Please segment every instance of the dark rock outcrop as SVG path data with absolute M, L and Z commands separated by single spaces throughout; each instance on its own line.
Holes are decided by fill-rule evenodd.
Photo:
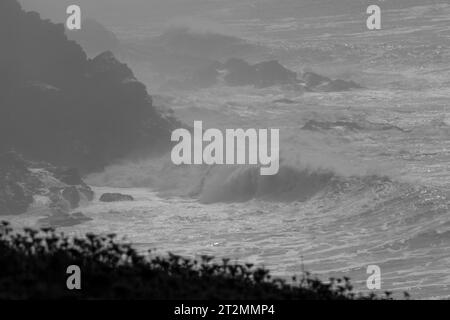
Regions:
M 297 76 L 295 72 L 291 71 L 283 66 L 277 61 L 272 60 L 263 62 L 253 65 L 253 67 L 255 70 L 255 78 L 257 82 L 256 86 L 261 87 L 268 87 L 276 85 L 292 84 L 296 82 Z
M 239 59 L 230 59 L 224 64 L 223 69 L 227 73 L 224 78 L 227 84 L 232 86 L 253 85 L 262 88 L 271 86 L 288 84 L 296 82 L 296 73 L 289 70 L 283 66 L 278 61 L 272 60 L 259 63 L 252 65 L 248 64 L 246 61 Z
M 81 203 L 91 201 L 93 198 L 94 194 L 90 187 L 83 182 L 75 169 L 56 167 L 46 163 L 40 162 L 40 163 L 28 161 L 15 152 L 8 152 L 0 154 L 0 215 L 13 215 L 26 212 L 35 201 L 35 197 L 45 198 L 48 205 L 49 210 L 55 214 L 67 214 L 72 209 L 79 207 Z
M 118 193 L 105 193 L 100 197 L 99 201 L 104 202 L 110 202 L 129 201 L 133 201 L 134 199 L 131 195 L 127 195 Z
M 300 81 L 304 83 L 305 87 L 312 91 L 336 92 L 345 91 L 349 91 L 347 90 L 362 88 L 361 86 L 353 81 L 348 81 L 339 79 L 333 80 L 327 77 L 311 72 L 306 72 L 301 75 Z
M 285 86 L 286 88 L 303 91 L 317 91 L 330 92 L 345 91 L 358 88 L 362 88 L 356 82 L 339 79 L 335 80 L 311 72 L 307 72 L 298 76 L 297 73 L 288 69 L 275 60 L 261 62 L 253 65 L 241 59 L 233 58 L 223 63 L 215 62 L 206 67 L 200 68 L 184 81 L 172 81 L 166 86 L 178 89 L 188 89 L 203 88 L 218 84 L 221 80 L 225 85 L 232 86 L 253 86 L 259 88 L 265 88 L 275 86 Z
M 100 169 L 114 160 L 136 152 L 159 153 L 170 149 L 170 135 L 173 129 L 181 125 L 168 114 L 155 109 L 144 85 L 136 80 L 132 72 L 126 65 L 119 62 L 111 52 L 103 53 L 90 60 L 77 42 L 67 40 L 63 25 L 41 19 L 38 13 L 23 11 L 16 0 L 1 0 L 0 8 L 0 153 L 14 148 L 28 159 L 37 159 L 60 165 L 79 168 L 83 171 L 90 171 Z

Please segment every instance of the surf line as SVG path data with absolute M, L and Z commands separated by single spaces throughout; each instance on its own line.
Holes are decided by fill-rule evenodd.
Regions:
M 188 164 L 227 165 L 260 165 L 260 175 L 274 175 L 278 173 L 279 167 L 279 129 L 258 129 L 251 128 L 246 130 L 242 129 L 226 129 L 224 134 L 220 129 L 210 128 L 204 131 L 202 121 L 194 121 L 193 136 L 189 130 L 182 128 L 177 129 L 172 132 L 171 139 L 172 142 L 179 142 L 172 148 L 171 157 L 172 162 L 176 165 Z

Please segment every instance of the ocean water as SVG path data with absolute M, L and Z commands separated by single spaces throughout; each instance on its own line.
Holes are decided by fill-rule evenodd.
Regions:
M 205 254 L 264 266 L 280 277 L 299 275 L 304 268 L 325 279 L 331 276 L 350 276 L 357 292 L 366 290 L 367 265 L 379 265 L 382 273 L 382 290 L 407 291 L 415 298 L 450 298 L 450 52 L 450 5 L 436 1 L 409 2 L 393 0 L 383 14 L 383 29 L 375 34 L 365 30 L 364 5 L 360 1 L 357 8 L 348 1 L 343 2 L 339 12 L 330 9 L 331 1 L 313 2 L 322 5 L 320 10 L 308 2 L 302 3 L 315 14 L 295 14 L 296 2 L 255 1 L 253 11 L 249 6 L 223 8 L 222 1 L 197 18 L 203 22 L 214 13 L 215 30 L 232 30 L 232 34 L 264 45 L 263 57 L 280 59 L 283 64 L 296 71 L 311 70 L 328 76 L 355 80 L 365 87 L 360 90 L 336 93 L 305 93 L 279 88 L 226 87 L 222 85 L 191 91 L 160 91 L 153 80 L 158 77 L 146 63 L 129 61 L 139 78 L 145 80 L 149 91 L 161 95 L 179 119 L 192 126 L 194 120 L 202 120 L 205 128 L 280 128 L 281 166 L 277 176 L 262 177 L 255 168 L 242 166 L 174 166 L 168 157 L 123 161 L 85 178 L 99 196 L 105 192 L 119 192 L 132 195 L 136 202 L 102 203 L 96 200 L 80 210 L 94 220 L 62 230 L 73 235 L 91 232 L 117 233 L 131 241 L 142 251 L 152 249 L 163 254 L 168 251 L 193 258 Z M 125 41 L 139 41 L 153 25 L 141 25 L 141 38 L 129 26 L 111 21 L 110 26 Z M 17 225 L 34 225 L 43 212 L 35 211 L 10 219 Z
M 80 231 L 113 232 L 124 235 L 145 248 L 153 248 L 193 257 L 205 254 L 263 265 L 281 277 L 301 273 L 302 266 L 325 278 L 329 276 L 350 276 L 358 290 L 364 290 L 367 265 L 376 264 L 382 269 L 382 290 L 408 291 L 417 297 L 448 297 L 450 250 L 450 199 L 449 176 L 450 142 L 448 119 L 441 115 L 450 113 L 446 102 L 450 97 L 441 92 L 431 90 L 425 93 L 364 91 L 358 93 L 304 94 L 288 105 L 273 105 L 274 93 L 252 93 L 253 101 L 249 100 L 249 93 L 244 94 L 240 103 L 238 94 L 231 95 L 218 88 L 212 95 L 214 101 L 198 106 L 198 93 L 195 94 L 195 107 L 183 100 L 178 114 L 201 119 L 215 127 L 231 123 L 238 127 L 250 123 L 256 127 L 278 127 L 281 133 L 281 169 L 275 177 L 262 177 L 255 168 L 236 167 L 209 167 L 199 166 L 175 168 L 168 159 L 150 160 L 114 165 L 103 172 L 89 177 L 88 182 L 102 187 L 97 190 L 97 194 L 119 187 L 140 187 L 136 189 L 118 189 L 136 197 L 137 202 L 108 205 L 96 203 L 85 209 L 95 220 L 75 229 Z M 317 129 L 304 129 L 306 123 L 313 120 L 327 126 Z M 409 102 L 401 105 L 389 105 L 396 99 Z M 223 93 L 223 105 L 218 104 L 218 91 Z

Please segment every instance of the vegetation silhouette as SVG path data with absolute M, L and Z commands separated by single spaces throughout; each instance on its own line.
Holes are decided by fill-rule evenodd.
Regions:
M 349 279 L 331 279 L 326 283 L 306 273 L 300 279 L 292 277 L 292 283 L 272 278 L 268 270 L 248 264 L 231 263 L 226 258 L 217 264 L 212 257 L 204 256 L 198 261 L 170 254 L 166 257 L 155 256 L 150 252 L 146 255 L 139 254 L 130 244 L 118 242 L 114 234 L 106 235 L 87 234 L 83 237 L 70 237 L 49 228 L 40 230 L 26 229 L 22 232 L 15 232 L 7 222 L 1 222 L 0 227 L 0 265 L 2 269 L 0 276 L 0 299 L 123 299 L 192 300 L 201 299 L 228 300 L 232 299 L 275 300 L 297 299 L 302 300 L 367 300 L 392 299 L 389 291 L 380 297 L 372 293 L 367 295 L 354 293 Z M 78 265 L 81 270 L 81 290 L 67 290 L 66 281 L 69 276 L 66 271 L 69 265 Z

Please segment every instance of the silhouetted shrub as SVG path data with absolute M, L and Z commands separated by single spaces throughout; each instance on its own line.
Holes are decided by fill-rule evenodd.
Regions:
M 138 254 L 131 245 L 116 242 L 114 235 L 101 236 L 89 234 L 82 238 L 66 236 L 51 229 L 34 230 L 26 228 L 23 233 L 13 231 L 7 222 L 2 222 L 0 228 L 0 299 L 231 299 L 317 299 L 338 300 L 361 299 L 390 299 L 389 293 L 382 297 L 372 294 L 364 296 L 353 293 L 349 279 L 330 279 L 330 283 L 325 283 L 306 274 L 299 280 L 293 279 L 293 284 L 288 284 L 285 280 L 271 278 L 269 271 L 246 264 L 231 263 L 225 259 L 220 263 L 215 263 L 211 257 L 203 256 L 200 261 L 193 260 L 170 254 L 166 257 Z M 69 265 L 78 265 L 81 270 L 81 290 L 68 290 L 66 286 L 67 275 L 66 270 Z

